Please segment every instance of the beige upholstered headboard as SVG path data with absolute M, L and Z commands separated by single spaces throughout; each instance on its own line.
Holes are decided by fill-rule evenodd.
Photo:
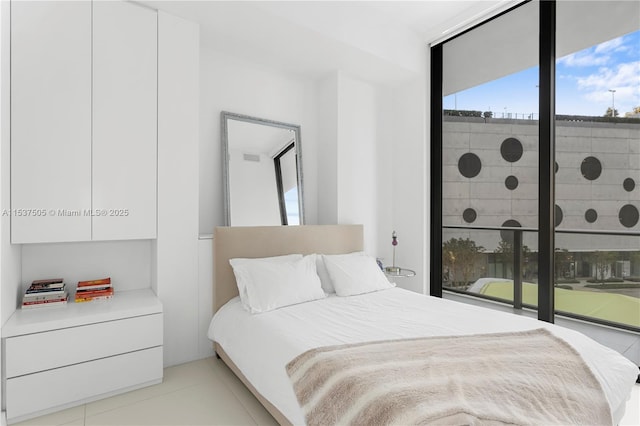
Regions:
M 319 253 L 330 254 L 339 254 L 363 250 L 363 225 L 306 225 L 304 226 L 272 226 L 250 227 L 215 227 L 214 232 L 214 312 L 238 294 L 238 290 L 232 268 L 229 263 L 229 259 L 236 258 L 255 258 L 275 256 L 294 253 L 305 254 Z

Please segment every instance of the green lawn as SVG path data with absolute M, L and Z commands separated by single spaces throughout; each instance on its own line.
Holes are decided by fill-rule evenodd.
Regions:
M 555 288 L 555 309 L 557 310 L 634 326 L 640 328 L 640 299 L 630 296 L 612 293 L 584 291 Z M 480 290 L 481 294 L 507 300 L 513 300 L 513 282 L 489 282 Z M 523 303 L 537 306 L 537 284 L 523 283 Z

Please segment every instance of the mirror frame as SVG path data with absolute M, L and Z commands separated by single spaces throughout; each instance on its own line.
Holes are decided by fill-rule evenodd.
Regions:
M 222 111 L 220 115 L 221 123 L 221 136 L 222 160 L 225 226 L 231 226 L 230 195 L 229 160 L 229 150 L 228 129 L 227 122 L 229 119 L 262 125 L 292 130 L 295 136 L 296 164 L 298 195 L 298 205 L 300 221 L 300 225 L 305 225 L 304 204 L 304 192 L 303 179 L 302 156 L 301 130 L 299 125 L 292 124 L 234 113 L 226 111 Z M 257 227 L 262 224 L 256 224 Z

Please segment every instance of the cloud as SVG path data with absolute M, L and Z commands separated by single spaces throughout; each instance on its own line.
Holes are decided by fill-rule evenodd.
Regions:
M 577 82 L 579 89 L 615 89 L 625 87 L 640 88 L 640 61 L 631 62 L 618 64 L 615 68 L 601 67 L 597 73 L 589 75 L 585 77 L 578 77 Z
M 622 63 L 613 68 L 606 67 L 602 67 L 595 73 L 577 79 L 577 85 L 580 90 L 585 92 L 585 97 L 588 101 L 603 103 L 608 102 L 612 100 L 612 94 L 609 90 L 615 90 L 616 109 L 620 109 L 624 111 L 629 110 L 634 106 L 640 105 L 640 61 Z
M 594 46 L 558 59 L 559 63 L 569 67 L 584 67 L 601 66 L 611 62 L 611 58 L 612 54 L 616 54 L 630 50 L 629 46 L 625 44 L 628 41 L 625 36 L 622 36 L 617 38 L 604 42 Z
M 624 40 L 624 36 L 623 36 L 599 44 L 595 46 L 594 51 L 597 54 L 605 53 L 613 51 L 620 51 L 620 48 L 625 49 L 627 47 L 623 46 Z
M 608 57 L 604 56 L 598 56 L 592 53 L 578 52 L 561 58 L 558 62 L 567 66 L 572 67 L 586 67 L 604 65 L 608 62 Z

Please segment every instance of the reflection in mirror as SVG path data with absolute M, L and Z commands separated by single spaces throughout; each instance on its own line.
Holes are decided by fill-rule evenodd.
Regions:
M 226 112 L 221 112 L 223 159 L 225 202 L 226 225 L 234 226 L 298 225 L 304 223 L 303 211 L 300 126 Z

